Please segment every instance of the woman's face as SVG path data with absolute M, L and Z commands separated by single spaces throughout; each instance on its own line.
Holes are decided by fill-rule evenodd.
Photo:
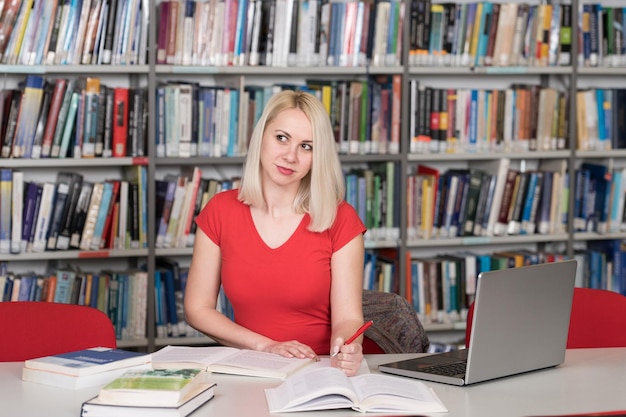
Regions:
M 264 180 L 268 180 L 278 185 L 286 186 L 295 184 L 297 186 L 300 182 L 309 172 L 312 165 L 313 143 L 313 137 L 311 124 L 304 112 L 299 109 L 286 109 L 279 113 L 273 121 L 267 124 L 263 135 L 261 149 L 261 163 Z

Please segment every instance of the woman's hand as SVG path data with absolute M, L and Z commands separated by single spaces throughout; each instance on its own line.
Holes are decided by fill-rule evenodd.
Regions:
M 285 357 L 304 358 L 313 358 L 317 360 L 318 358 L 316 354 L 313 349 L 306 345 L 302 343 L 295 340 L 290 341 L 280 342 L 274 342 L 269 344 L 261 350 L 272 353 L 280 355 Z
M 361 365 L 363 357 L 362 343 L 354 342 L 348 345 L 337 344 L 333 347 L 334 351 L 331 353 L 331 366 L 335 367 L 343 371 L 348 376 L 352 376 L 356 375 Z M 332 356 L 334 352 L 338 352 L 337 356 Z

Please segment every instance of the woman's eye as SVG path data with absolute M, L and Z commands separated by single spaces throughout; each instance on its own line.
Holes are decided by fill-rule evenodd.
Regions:
M 312 146 L 310 144 L 304 143 L 306 144 L 302 144 L 302 148 L 305 150 L 309 151 L 312 150 Z
M 283 142 L 287 141 L 287 137 L 284 135 L 277 135 L 277 140 L 281 142 Z

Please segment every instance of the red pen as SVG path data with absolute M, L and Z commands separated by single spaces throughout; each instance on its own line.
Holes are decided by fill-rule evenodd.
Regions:
M 357 338 L 361 335 L 373 324 L 373 323 L 372 319 L 362 325 L 350 338 L 345 341 L 344 345 L 347 345 L 351 343 Z M 339 350 L 331 355 L 331 358 L 336 356 L 339 354 Z

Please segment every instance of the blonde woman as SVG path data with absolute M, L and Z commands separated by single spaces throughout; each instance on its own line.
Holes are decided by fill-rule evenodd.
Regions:
M 319 99 L 306 92 L 286 90 L 271 98 L 253 132 L 239 189 L 216 194 L 207 204 L 196 220 L 198 227 L 185 296 L 185 317 L 193 327 L 225 345 L 270 352 L 288 357 L 309 357 L 337 353 L 330 362 L 348 375 L 356 374 L 363 357 L 361 336 L 348 346 L 343 343 L 363 324 L 362 303 L 362 276 L 365 228 L 354 209 L 344 201 L 344 181 L 328 115 Z M 234 309 L 234 322 L 218 312 L 216 306 L 221 284 Z

